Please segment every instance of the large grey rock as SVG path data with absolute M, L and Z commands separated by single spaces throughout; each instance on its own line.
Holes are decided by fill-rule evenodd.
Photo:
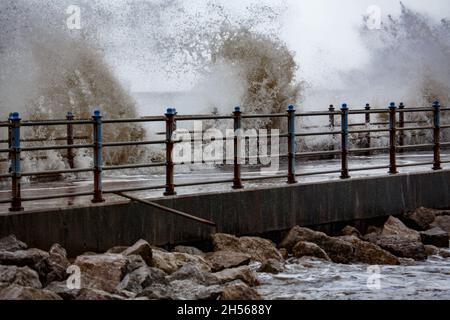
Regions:
M 437 247 L 448 248 L 450 239 L 449 238 L 449 234 L 445 231 L 438 227 L 435 227 L 431 229 L 420 233 L 422 243 L 426 245 L 433 245 Z
M 147 264 L 140 255 L 130 255 L 126 256 L 126 258 L 128 261 L 126 274 L 130 273 L 139 268 L 148 266 Z
M 127 291 L 132 292 L 138 294 L 142 292 L 145 288 L 157 283 L 163 284 L 167 284 L 169 282 L 165 279 L 166 273 L 159 269 L 146 266 L 135 270 L 131 273 L 127 274 L 120 284 L 116 287 L 118 291 Z
M 54 244 L 49 251 L 49 256 L 47 259 L 45 269 L 46 267 L 45 274 L 40 276 L 45 278 L 45 285 L 55 281 L 62 281 L 68 278 L 67 269 L 70 265 L 70 263 L 67 257 L 67 252 L 62 246 L 58 244 Z
M 436 211 L 432 209 L 422 207 L 420 208 L 419 208 L 413 212 L 405 216 L 406 223 L 413 228 L 418 230 L 422 230 L 422 231 L 430 229 L 431 224 L 433 223 L 436 217 Z
M 238 238 L 234 236 L 220 233 L 213 234 L 213 243 L 216 251 L 224 251 L 239 252 L 250 255 L 252 260 L 263 262 L 269 259 L 273 259 L 283 261 L 283 257 L 272 242 L 268 240 L 256 237 L 244 237 Z
M 354 247 L 353 256 L 353 262 L 368 264 L 373 265 L 395 265 L 399 264 L 398 258 L 389 252 L 372 243 L 362 240 L 354 236 L 342 236 L 341 239 L 350 243 Z
M 188 246 L 177 246 L 171 251 L 173 252 L 184 253 L 192 255 L 196 255 L 203 256 L 206 254 L 197 248 Z
M 439 255 L 440 251 L 439 248 L 436 247 L 432 245 L 424 245 L 426 254 L 428 256 Z
M 80 291 L 80 289 L 72 289 L 68 287 L 66 281 L 61 281 L 57 282 L 55 281 L 46 286 L 45 289 L 46 290 L 50 291 L 55 293 L 65 300 L 75 300 L 77 297 Z
M 119 300 L 125 300 L 125 297 L 100 290 L 96 289 L 88 288 L 83 288 L 79 290 L 78 294 L 75 299 L 76 300 L 91 300 L 100 301 Z
M 4 286 L 15 285 L 26 287 L 31 287 L 41 289 L 42 285 L 39 279 L 39 276 L 35 270 L 33 270 L 26 266 L 24 267 L 10 266 L 6 266 L 0 265 L 0 286 Z
M 195 255 L 191 255 L 183 253 L 173 252 L 171 253 L 160 251 L 153 250 L 152 266 L 162 270 L 168 274 L 171 274 L 178 270 L 183 266 L 188 263 L 193 263 L 198 265 L 201 270 L 211 272 L 211 267 L 207 261 L 203 257 Z
M 40 289 L 29 287 L 25 287 L 16 285 L 12 285 L 0 290 L 0 300 L 62 300 L 62 298 L 55 293 L 47 290 Z
M 363 237 L 362 236 L 358 229 L 354 228 L 356 227 L 349 226 L 347 226 L 343 228 L 340 233 L 341 233 L 342 236 L 355 236 L 359 238 Z
M 368 240 L 377 245 L 383 249 L 390 252 L 396 256 L 402 258 L 410 258 L 416 260 L 425 260 L 427 257 L 426 251 L 424 246 L 421 242 L 415 241 L 409 238 L 405 238 L 401 236 L 395 235 L 389 236 L 377 236 L 368 238 Z
M 191 263 L 187 263 L 178 270 L 166 278 L 168 281 L 183 280 L 191 280 L 203 285 L 213 285 L 218 283 L 218 278 L 211 273 L 200 268 L 197 264 Z
M 224 269 L 236 267 L 249 264 L 251 257 L 250 255 L 241 252 L 221 251 L 218 251 L 206 254 L 205 258 L 209 263 L 211 265 L 212 271 L 220 271 Z
M 394 217 L 390 216 L 389 218 L 384 225 L 381 234 L 381 236 L 397 236 L 414 241 L 420 241 L 420 233 L 417 231 L 409 228 L 402 222 L 398 219 Z
M 450 215 L 444 215 L 436 217 L 435 221 L 430 225 L 433 227 L 438 227 L 445 231 L 450 235 Z
M 236 282 L 238 283 L 233 283 L 226 286 L 225 287 L 220 295 L 220 300 L 261 300 L 261 297 L 256 290 L 241 282 Z
M 0 264 L 3 265 L 29 266 L 30 268 L 36 269 L 38 265 L 49 258 L 49 253 L 38 249 L 27 249 L 29 250 L 6 251 L 0 251 Z
M 246 266 L 242 266 L 237 268 L 227 269 L 213 274 L 217 279 L 218 283 L 222 284 L 230 282 L 237 280 L 241 280 L 250 286 L 255 286 L 259 285 L 259 281 L 256 275 L 250 267 Z
M 332 261 L 331 260 L 325 251 L 316 244 L 311 242 L 301 241 L 299 241 L 293 248 L 292 250 L 295 257 L 297 258 L 306 257 L 304 256 L 310 257 L 314 257 L 328 261 Z
M 86 288 L 96 289 L 109 292 L 115 292 L 116 288 L 123 279 L 124 278 L 127 267 L 128 260 L 123 255 L 115 254 L 102 254 L 98 255 L 78 256 L 73 264 L 80 268 L 81 274 L 81 287 Z
M 142 239 L 138 241 L 133 245 L 122 252 L 122 254 L 126 256 L 131 255 L 140 255 L 146 263 L 150 266 L 152 263 L 152 250 L 150 244 L 146 241 Z
M 23 242 L 17 239 L 15 235 L 10 235 L 8 236 L 0 239 L 0 251 L 10 251 L 12 252 L 20 250 L 25 250 L 27 249 L 27 245 Z
M 284 269 L 284 263 L 279 261 L 280 260 L 269 259 L 261 264 L 260 269 L 259 267 L 258 272 L 265 273 L 276 274 L 281 273 Z

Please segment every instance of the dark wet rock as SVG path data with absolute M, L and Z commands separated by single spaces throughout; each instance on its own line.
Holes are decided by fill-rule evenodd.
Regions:
M 256 290 L 241 282 L 233 283 L 226 286 L 225 287 L 220 295 L 220 300 L 261 300 L 261 296 L 257 292 Z
M 4 286 L 15 285 L 26 287 L 31 287 L 41 289 L 42 285 L 39 279 L 38 273 L 34 270 L 33 270 L 26 266 L 22 267 L 12 266 L 6 266 L 0 265 L 0 286 Z
M 268 240 L 256 237 L 244 237 L 238 238 L 234 236 L 226 234 L 217 233 L 213 235 L 213 240 L 215 251 L 224 251 L 239 252 L 250 255 L 252 260 L 263 262 L 269 259 L 275 259 L 281 261 L 283 260 L 283 257 L 272 242 Z
M 450 258 L 450 250 L 446 249 L 440 249 L 439 251 L 439 255 L 444 258 Z
M 428 256 L 439 255 L 440 251 L 439 248 L 432 245 L 424 245 L 426 254 Z
M 333 262 L 340 263 L 350 263 L 353 259 L 353 246 L 347 242 L 338 238 L 329 237 L 324 233 L 297 226 L 292 228 L 288 234 L 280 244 L 280 247 L 283 247 L 292 252 L 294 246 L 300 241 L 314 243 L 324 250 L 328 256 Z
M 213 274 L 217 279 L 218 283 L 222 284 L 230 282 L 237 280 L 241 280 L 250 286 L 256 286 L 260 284 L 255 273 L 250 267 L 246 266 L 241 266 L 241 267 L 229 269 L 226 269 L 222 271 L 214 273 Z
M 172 295 L 173 288 L 170 284 L 168 285 L 158 284 L 154 284 L 144 289 L 141 293 L 137 295 L 137 298 L 144 298 L 152 300 L 173 300 Z
M 99 254 L 101 255 L 82 256 L 78 256 L 74 264 L 80 268 L 81 274 L 81 286 L 84 288 L 96 289 L 109 292 L 115 292 L 117 286 L 123 279 L 126 273 L 128 260 L 123 255 L 115 254 Z
M 223 290 L 223 286 L 217 285 L 206 286 L 199 284 L 195 281 L 187 279 L 185 280 L 176 280 L 170 283 L 170 291 L 166 293 L 170 297 L 165 297 L 174 300 L 217 300 L 220 296 Z
M 62 246 L 58 244 L 54 244 L 49 251 L 49 256 L 46 262 L 46 266 L 44 267 L 47 271 L 45 275 L 45 284 L 47 284 L 56 281 L 62 281 L 68 278 L 67 269 L 70 265 L 70 263 L 67 257 L 67 252 Z
M 204 256 L 206 254 L 197 248 L 188 246 L 177 246 L 171 251 L 173 252 L 184 253 L 192 255 Z
M 389 218 L 384 225 L 381 234 L 381 236 L 398 236 L 402 238 L 411 240 L 412 241 L 420 241 L 420 233 L 417 231 L 409 228 L 402 222 L 398 219 L 394 217 L 390 216 Z
M 349 226 L 347 226 L 343 228 L 340 233 L 343 236 L 355 236 L 359 238 L 363 237 L 362 236 L 358 229 L 354 228 L 356 227 Z
M 353 254 L 353 258 L 352 262 L 362 263 L 367 264 L 376 265 L 374 264 L 383 265 L 395 265 L 399 264 L 398 258 L 389 252 L 372 243 L 362 240 L 354 236 L 342 236 L 341 239 L 351 244 L 354 248 Z
M 53 292 L 57 294 L 65 300 L 75 300 L 79 293 L 80 289 L 70 289 L 67 284 L 66 281 L 61 281 L 59 282 L 53 282 L 48 285 L 45 289 Z
M 430 229 L 431 224 L 433 223 L 436 217 L 436 210 L 435 210 L 422 207 L 405 216 L 405 221 L 407 225 L 414 229 L 424 231 Z
M 120 254 L 129 248 L 126 246 L 116 246 L 111 248 L 105 253 L 118 254 Z
M 409 238 L 405 238 L 402 236 L 394 235 L 389 236 L 383 236 L 373 237 L 368 240 L 377 245 L 383 249 L 388 251 L 398 257 L 403 258 L 410 258 L 416 260 L 425 260 L 427 257 L 424 245 L 420 242 L 412 240 Z
M 25 287 L 16 285 L 12 285 L 7 287 L 0 290 L 0 300 L 63 300 L 60 296 L 53 292 L 48 290 L 29 287 Z
M 21 250 L 25 250 L 29 247 L 23 242 L 17 239 L 15 235 L 10 235 L 8 236 L 0 239 L 0 251 L 8 251 L 12 252 Z
M 158 268 L 162 270 L 168 274 L 172 274 L 178 270 L 183 266 L 188 263 L 193 263 L 198 265 L 201 270 L 209 272 L 211 271 L 211 267 L 207 261 L 203 257 L 199 256 L 182 253 L 174 252 L 172 253 L 160 251 L 153 251 L 152 266 Z
M 127 272 L 125 273 L 130 273 L 137 269 L 141 268 L 142 267 L 148 266 L 147 264 L 140 255 L 130 255 L 126 256 L 126 258 L 128 261 L 127 268 Z
M 293 247 L 292 252 L 293 250 L 293 255 L 297 258 L 306 257 L 304 256 L 311 257 L 315 257 L 323 260 L 330 261 L 332 260 L 330 258 L 325 251 L 316 244 L 311 242 L 301 241 L 300 241 Z
M 150 244 L 146 241 L 141 239 L 131 246 L 121 253 L 126 256 L 131 255 L 140 255 L 147 264 L 147 265 L 151 265 L 152 263 L 152 250 Z
M 135 293 L 141 293 L 145 288 L 150 286 L 156 283 L 165 284 L 169 283 L 165 278 L 167 274 L 159 269 L 145 266 L 135 270 L 131 273 L 127 274 L 120 284 L 116 287 L 118 291 L 127 291 Z
M 206 261 L 211 265 L 212 271 L 220 271 L 224 269 L 236 267 L 249 264 L 251 257 L 250 255 L 239 252 L 221 251 L 215 251 L 217 252 L 208 253 L 205 257 Z
M 374 226 L 369 226 L 367 229 L 366 235 L 373 234 L 377 235 L 381 234 L 382 230 L 381 228 Z
M 100 301 L 117 300 L 125 300 L 125 297 L 119 295 L 96 289 L 88 288 L 83 288 L 79 290 L 78 294 L 75 299 L 76 300 L 96 300 Z
M 269 259 L 261 264 L 260 269 L 259 267 L 258 272 L 265 273 L 276 274 L 281 273 L 284 269 L 284 263 L 274 259 Z
M 0 264 L 4 265 L 28 266 L 36 270 L 36 266 L 44 260 L 47 260 L 49 256 L 49 253 L 38 249 L 27 249 L 29 250 L 6 251 L 0 251 Z
M 439 227 L 450 235 L 450 215 L 444 215 L 436 217 L 435 221 L 430 225 L 433 227 Z
M 435 227 L 431 229 L 420 233 L 422 243 L 426 245 L 433 245 L 437 247 L 446 248 L 448 248 L 450 239 L 449 238 L 449 234 L 445 231 L 438 227 Z

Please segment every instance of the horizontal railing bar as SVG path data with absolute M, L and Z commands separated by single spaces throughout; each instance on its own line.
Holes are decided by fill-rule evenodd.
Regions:
M 241 178 L 242 181 L 258 181 L 265 180 L 278 179 L 285 178 L 289 177 L 285 174 L 281 175 L 266 176 L 256 177 L 251 177 Z
M 44 196 L 28 197 L 22 198 L 22 201 L 26 201 L 27 202 L 32 201 L 47 200 L 65 198 L 79 197 L 86 196 L 90 196 L 94 194 L 93 192 L 77 192 L 79 193 L 64 194 L 50 195 Z M 23 192 L 26 192 L 28 190 L 23 190 Z
M 306 152 L 296 153 L 295 156 L 298 157 L 307 157 L 312 156 L 329 155 L 335 155 L 340 154 L 343 152 L 340 150 L 332 150 L 330 151 L 324 151 Z
M 324 111 L 322 112 L 320 111 L 316 112 L 305 112 L 297 113 L 296 116 L 299 117 L 306 117 L 321 116 L 338 115 L 342 114 L 341 113 L 341 112 L 334 111 L 336 112 Z
M 148 164 L 143 164 L 125 165 L 109 166 L 105 166 L 104 165 L 103 170 L 107 171 L 116 170 L 132 169 L 143 168 L 162 167 L 166 167 L 166 163 L 146 163 Z
M 298 133 L 294 135 L 297 137 L 301 137 L 314 136 L 331 135 L 336 135 L 341 134 L 341 131 L 327 131 L 329 132 L 324 131 L 322 132 L 304 133 Z
M 135 118 L 115 119 L 108 119 L 102 120 L 102 123 L 105 124 L 124 123 L 128 123 L 147 122 L 163 122 L 167 119 L 163 116 L 150 116 L 148 117 Z
M 287 113 L 277 113 L 275 114 L 242 114 L 241 118 L 242 117 L 244 119 L 265 118 L 274 118 L 287 117 Z
M 385 151 L 391 149 L 388 147 L 370 147 L 372 148 L 367 148 L 349 149 L 348 152 L 351 153 L 361 153 L 375 151 Z
M 0 153 L 9 153 L 10 151 L 10 149 L 0 149 Z
M 361 109 L 356 109 L 354 110 L 349 110 L 348 113 L 351 114 L 378 114 L 387 113 L 390 111 L 387 109 L 373 109 L 369 110 Z
M 434 144 L 419 144 L 415 145 L 408 145 L 400 146 L 396 146 L 397 149 L 413 149 L 426 148 L 430 148 L 434 147 Z
M 26 139 L 22 139 L 19 141 L 27 143 L 28 142 L 34 142 L 53 141 L 65 141 L 69 138 L 65 137 L 60 137 L 56 138 L 38 138 Z M 91 138 L 87 136 L 83 136 L 81 137 L 75 137 L 72 139 L 77 140 L 85 140 Z M 1 144 L 5 144 L 9 142 L 8 140 L 0 140 L 0 141 Z
M 328 170 L 324 171 L 318 171 L 303 173 L 296 174 L 295 176 L 300 177 L 318 175 L 332 174 L 336 173 L 340 173 L 342 171 L 340 170 Z
M 154 186 L 139 187 L 129 188 L 114 189 L 108 190 L 103 190 L 103 193 L 106 194 L 111 194 L 123 192 L 134 192 L 152 190 L 162 189 L 166 188 L 166 185 L 156 185 Z
M 419 166 L 432 165 L 435 163 L 433 162 L 423 162 L 421 163 L 405 164 L 398 164 L 397 167 L 408 167 Z
M 164 140 L 155 140 L 153 141 L 131 141 L 115 142 L 111 142 L 103 143 L 102 146 L 105 147 L 111 147 L 130 146 L 147 145 L 164 144 L 168 141 Z
M 72 145 L 60 145 L 36 147 L 27 147 L 21 148 L 21 151 L 25 151 L 23 152 L 30 151 L 39 151 L 52 150 L 71 149 L 71 148 L 74 149 L 93 148 L 94 146 L 94 144 L 76 144 Z
M 176 116 L 176 120 L 179 121 L 185 121 L 204 120 L 220 120 L 227 119 L 232 120 L 234 116 L 230 115 L 185 115 L 187 116 L 179 115 L 181 116 Z
M 364 171 L 376 170 L 381 169 L 389 169 L 389 166 L 387 165 L 383 165 L 385 166 L 377 166 L 367 167 L 353 168 L 349 168 L 350 173 L 351 172 Z
M 60 174 L 78 173 L 87 172 L 91 172 L 95 170 L 92 168 L 81 168 L 80 169 L 76 169 L 56 170 L 43 171 L 29 172 L 24 172 L 20 174 L 23 176 L 42 176 Z
M 431 108 L 406 108 L 404 109 L 397 109 L 397 112 L 400 113 L 407 113 L 424 112 L 431 112 L 434 110 Z
M 27 127 L 32 126 L 47 126 L 66 125 L 70 125 L 68 124 L 77 125 L 82 125 L 93 124 L 93 120 L 74 120 L 68 121 L 59 120 L 55 121 L 25 121 L 21 122 L 21 126 Z
M 446 129 L 450 128 L 450 125 L 441 125 L 440 128 L 442 129 Z
M 380 129 L 373 129 L 357 130 L 351 130 L 350 129 L 349 134 L 356 133 L 363 133 L 380 132 L 386 132 L 391 131 L 387 128 L 384 128 Z
M 442 146 L 450 146 L 450 142 L 443 142 L 439 144 Z
M 225 179 L 221 180 L 203 181 L 199 182 L 183 183 L 179 183 L 175 184 L 175 187 L 187 187 L 192 186 L 209 185 L 214 184 L 229 183 L 233 182 L 233 179 Z
M 415 130 L 427 130 L 434 129 L 433 125 L 428 127 L 410 127 L 396 128 L 397 131 L 405 131 L 412 130 L 410 131 Z
M 0 178 L 8 178 L 12 177 L 12 174 L 0 174 Z

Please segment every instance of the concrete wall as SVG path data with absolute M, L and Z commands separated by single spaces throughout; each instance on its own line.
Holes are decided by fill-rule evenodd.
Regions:
M 156 202 L 217 222 L 219 232 L 241 235 L 250 234 L 257 234 L 288 229 L 297 224 L 307 226 L 362 219 L 367 219 L 409 211 L 421 206 L 437 208 L 450 208 L 450 171 L 443 171 L 325 182 L 246 190 L 158 199 Z M 142 237 L 156 245 L 162 245 L 197 241 L 207 238 L 214 229 L 141 204 L 122 202 L 124 203 L 58 209 L 53 211 L 32 211 L 0 215 L 0 237 L 13 234 L 33 247 L 47 249 L 55 242 L 60 243 L 73 255 L 88 251 L 102 252 L 115 245 L 129 245 Z

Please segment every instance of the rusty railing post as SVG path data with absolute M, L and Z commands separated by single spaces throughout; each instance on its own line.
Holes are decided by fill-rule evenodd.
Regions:
M 434 161 L 433 170 L 440 170 L 442 169 L 441 165 L 440 148 L 441 137 L 440 134 L 440 109 L 441 107 L 439 102 L 435 101 L 433 104 L 434 126 Z
M 232 189 L 242 189 L 243 187 L 241 176 L 241 145 L 242 141 L 241 140 L 242 136 L 241 127 L 241 110 L 238 105 L 233 112 L 234 120 L 234 176 Z
M 165 196 L 169 196 L 176 195 L 174 181 L 174 170 L 173 153 L 174 145 L 173 136 L 175 129 L 175 117 L 177 113 L 175 108 L 168 108 L 165 114 L 166 120 L 166 186 L 164 194 Z
M 329 125 L 330 131 L 332 131 L 333 132 L 335 128 L 335 116 L 334 114 L 330 114 L 329 117 Z M 335 150 L 335 138 L 336 138 L 334 134 L 332 136 L 332 142 L 330 150 Z M 335 112 L 335 110 L 334 105 L 330 105 L 328 109 L 329 112 Z M 332 156 L 333 159 L 336 156 Z
M 100 203 L 105 201 L 103 197 L 102 190 L 102 173 L 103 165 L 102 142 L 102 118 L 100 110 L 95 110 L 92 116 L 93 124 L 93 141 L 94 149 L 93 147 L 94 159 L 94 196 L 92 200 L 93 203 Z
M 389 174 L 396 174 L 398 173 L 396 161 L 396 110 L 397 108 L 394 102 L 392 102 L 389 107 L 389 131 L 390 135 L 389 142 L 390 157 Z
M 8 211 L 16 212 L 25 210 L 22 206 L 21 191 L 21 132 L 20 128 L 21 124 L 21 119 L 19 113 L 15 112 L 10 114 L 9 121 L 9 129 L 8 131 L 10 135 L 9 140 L 10 148 L 10 152 L 9 156 L 10 160 L 11 183 L 12 199 L 11 206 Z
M 295 167 L 295 159 L 296 147 L 295 136 L 296 132 L 295 125 L 296 120 L 295 109 L 294 105 L 289 105 L 287 112 L 288 114 L 288 171 L 288 179 L 287 184 L 296 184 Z
M 349 174 L 348 165 L 348 135 L 349 129 L 348 124 L 348 109 L 349 111 L 347 104 L 343 103 L 341 107 L 341 174 L 340 178 L 342 179 L 346 179 L 350 178 Z
M 67 124 L 67 145 L 69 145 L 69 146 L 74 144 L 74 136 L 73 125 L 71 124 Z M 74 169 L 74 159 L 75 157 L 73 148 L 68 148 L 67 151 L 67 158 L 70 169 Z M 74 120 L 74 116 L 72 112 L 68 112 L 66 116 L 67 121 L 72 121 Z
M 399 104 L 399 128 L 403 128 L 402 129 L 405 127 L 405 114 L 404 112 L 405 106 L 403 102 Z M 404 146 L 405 144 L 405 134 L 404 130 L 402 130 L 399 133 L 399 146 Z M 402 147 L 399 151 L 399 153 L 404 153 L 404 149 Z
M 365 114 L 365 123 L 366 129 L 370 130 L 371 119 L 371 115 L 370 112 L 371 108 L 369 103 L 368 102 L 365 106 L 365 110 L 367 111 Z M 371 146 L 371 134 L 369 130 L 366 135 L 366 148 L 370 148 Z M 369 151 L 365 154 L 367 155 L 371 155 L 371 152 Z

